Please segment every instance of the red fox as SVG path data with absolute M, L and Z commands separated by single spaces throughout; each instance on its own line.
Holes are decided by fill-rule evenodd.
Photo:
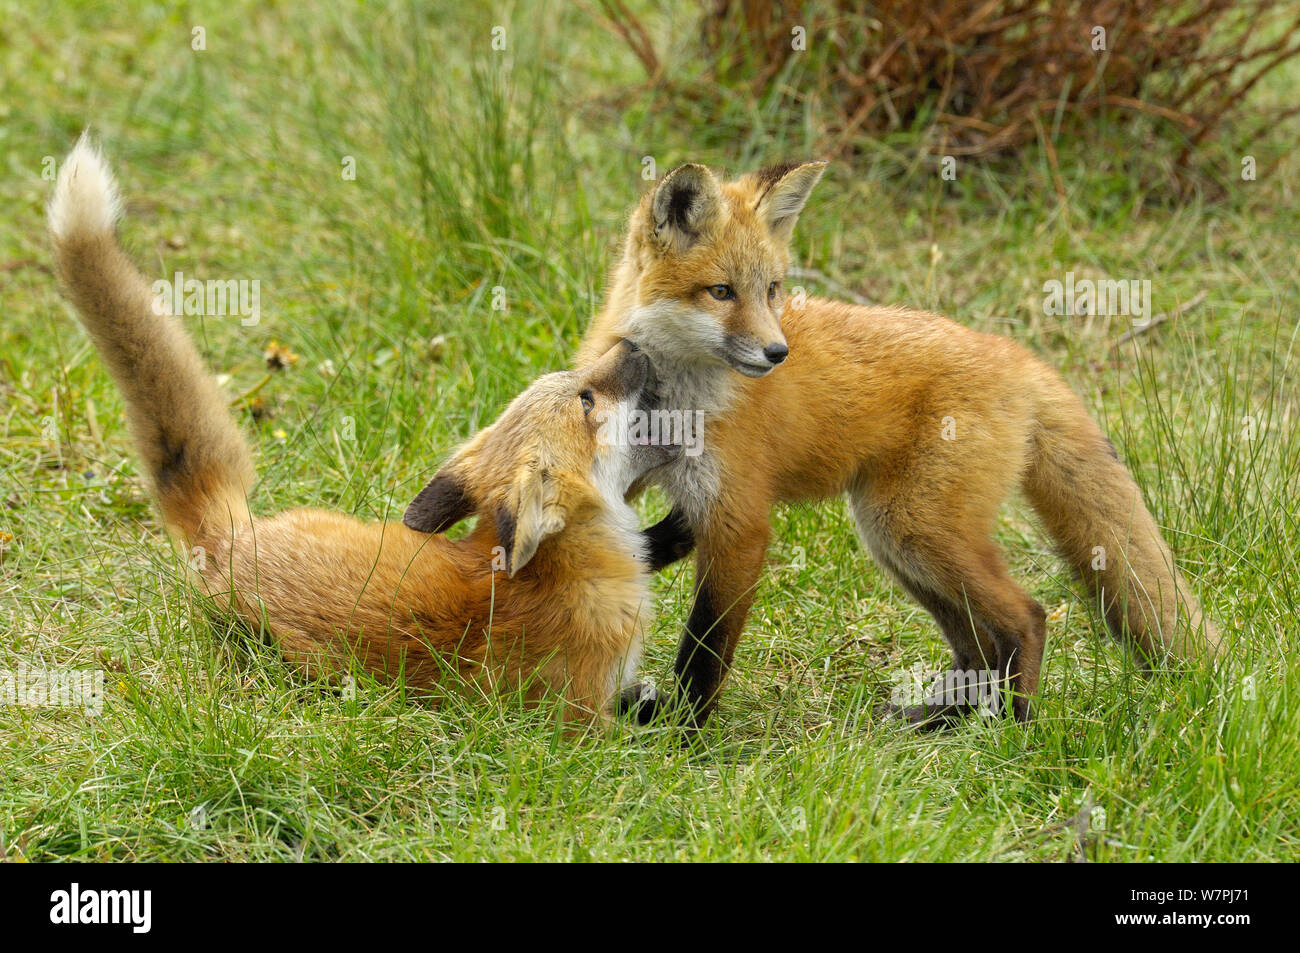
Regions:
M 650 477 L 672 497 L 671 514 L 647 532 L 656 569 L 698 547 L 695 601 L 677 657 L 676 673 L 694 725 L 711 713 L 744 625 L 769 542 L 772 504 L 847 493 L 859 534 L 878 564 L 933 616 L 952 649 L 956 670 L 989 670 L 1019 720 L 1028 719 L 1039 678 L 1045 635 L 1045 610 L 1012 580 L 991 535 L 999 508 L 1014 488 L 1021 487 L 1066 561 L 1093 592 L 1113 633 L 1126 633 L 1145 659 L 1210 657 L 1218 651 L 1219 637 L 1179 573 L 1136 484 L 1101 431 L 1060 375 L 1010 339 L 976 332 L 935 314 L 893 307 L 863 307 L 814 298 L 795 302 L 783 287 L 793 227 L 826 163 L 813 162 L 768 168 L 725 182 L 692 163 L 673 170 L 635 207 L 605 303 L 580 347 L 576 366 L 587 367 L 619 339 L 635 341 L 656 366 L 662 406 L 706 413 L 701 454 L 682 456 Z M 970 706 L 894 711 L 917 724 L 957 718 Z
M 56 266 L 88 332 L 125 398 L 130 429 L 168 528 L 183 540 L 199 585 L 254 627 L 265 626 L 286 657 L 310 674 L 341 674 L 353 661 L 378 678 L 403 675 L 408 685 L 425 690 L 438 683 L 520 692 L 531 702 L 557 692 L 566 721 L 604 723 L 621 684 L 633 675 L 640 650 L 649 576 L 635 514 L 623 499 L 633 482 L 672 457 L 675 447 L 609 440 L 604 418 L 650 404 L 654 377 L 645 352 L 621 343 L 583 370 L 545 375 L 514 400 L 497 420 L 459 449 L 411 503 L 401 523 L 365 523 L 339 513 L 302 509 L 254 519 L 245 501 L 254 473 L 249 449 L 180 321 L 168 314 L 114 237 L 121 204 L 108 164 L 83 136 L 59 172 L 49 214 Z M 483 515 L 469 536 L 454 542 L 438 533 L 476 512 Z

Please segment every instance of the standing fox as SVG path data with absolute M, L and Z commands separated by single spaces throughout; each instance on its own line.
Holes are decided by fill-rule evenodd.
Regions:
M 636 207 L 607 298 L 579 350 L 577 366 L 588 366 L 620 338 L 637 342 L 655 364 L 663 407 L 705 412 L 704 453 L 679 458 L 653 476 L 674 502 L 671 514 L 647 532 L 656 569 L 698 548 L 695 601 L 676 660 L 676 673 L 694 724 L 702 723 L 714 706 L 749 610 L 770 538 L 769 514 L 773 504 L 847 493 L 859 534 L 879 565 L 936 619 L 960 671 L 995 669 L 995 686 L 1011 692 L 1014 716 L 1027 720 L 1038 682 L 1045 639 L 1045 610 L 1011 579 L 991 536 L 999 508 L 1014 488 L 1021 487 L 1067 562 L 1093 593 L 1112 632 L 1127 635 L 1148 662 L 1169 654 L 1188 660 L 1217 653 L 1218 636 L 1182 579 L 1136 484 L 1062 376 L 1009 339 L 976 332 L 937 315 L 899 308 L 859 307 L 824 299 L 788 300 L 783 285 L 793 227 L 826 163 L 775 166 L 725 183 L 695 163 L 672 170 Z M 960 715 L 970 706 L 940 703 L 897 712 L 915 723 L 930 724 Z
M 606 418 L 651 406 L 653 380 L 646 354 L 622 343 L 583 370 L 545 375 L 511 403 L 498 420 L 464 445 L 410 504 L 402 523 L 365 523 L 341 514 L 303 508 L 255 520 L 245 503 L 253 472 L 249 449 L 184 329 L 153 298 L 150 285 L 119 246 L 114 231 L 121 203 L 106 161 L 83 137 L 60 169 L 49 216 L 57 267 L 94 343 L 126 399 L 129 424 L 166 523 L 191 549 L 199 585 L 255 628 L 265 625 L 287 658 L 311 674 L 343 673 L 353 661 L 381 679 L 402 675 L 413 688 L 478 681 L 486 690 L 519 691 L 531 702 L 552 691 L 562 697 L 567 721 L 604 723 L 623 680 L 636 673 L 649 575 L 636 517 L 623 498 L 635 480 L 672 457 L 678 448 L 607 440 Z M 484 514 L 471 534 L 454 543 L 438 533 L 474 513 Z

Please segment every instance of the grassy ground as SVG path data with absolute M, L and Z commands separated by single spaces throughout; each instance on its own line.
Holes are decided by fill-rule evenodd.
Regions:
M 262 320 L 191 319 L 208 360 L 240 403 L 259 456 L 258 508 L 319 504 L 375 518 L 396 516 L 450 447 L 489 419 L 536 373 L 566 364 L 597 302 L 647 155 L 661 172 L 689 158 L 737 169 L 816 152 L 818 107 L 785 94 L 752 104 L 699 81 L 691 7 L 648 12 L 675 84 L 650 90 L 625 47 L 563 4 L 512 3 L 494 20 L 461 5 L 378 4 L 302 16 L 293 4 L 192 3 L 177 15 L 140 3 L 39 7 L 0 1 L 4 214 L 0 216 L 0 392 L 0 668 L 105 669 L 103 713 L 0 706 L 0 853 L 10 859 L 982 859 L 1213 860 L 1300 859 L 1300 662 L 1296 661 L 1300 474 L 1296 351 L 1300 159 L 1288 129 L 1245 143 L 1228 130 L 1205 154 L 1198 192 L 1175 201 L 1167 186 L 1166 151 L 1145 129 L 1109 129 L 1086 143 L 1058 141 L 1061 192 L 1041 149 L 1008 164 L 962 163 L 949 183 L 909 136 L 861 142 L 833 166 L 798 228 L 798 260 L 877 301 L 939 309 L 972 326 L 1008 333 L 1062 368 L 1133 468 L 1183 564 L 1234 645 L 1227 671 L 1143 678 L 1099 626 L 1020 506 L 1009 506 L 1001 534 L 1016 574 L 1052 612 L 1047 675 L 1034 724 L 975 724 L 942 736 L 919 736 L 873 721 L 870 711 L 913 664 L 939 667 L 947 653 L 930 621 L 877 572 L 856 544 L 842 502 L 778 511 L 770 565 L 719 712 L 699 751 L 684 751 L 664 731 L 626 731 L 573 744 L 556 737 L 545 716 L 493 701 L 431 710 L 390 687 L 361 684 L 352 698 L 294 681 L 271 651 L 203 616 L 184 587 L 130 455 L 118 398 L 48 272 L 43 164 L 61 157 L 87 122 L 102 136 L 129 199 L 124 238 L 151 274 L 259 280 Z M 1125 320 L 1044 315 L 1042 283 L 1075 276 L 1151 279 L 1156 312 L 1206 293 L 1205 303 L 1112 352 Z M 688 603 L 690 567 L 665 573 L 645 671 L 665 685 Z M 264 383 L 263 351 L 274 339 L 301 358 Z M 1294 91 L 1295 72 L 1258 88 L 1260 106 Z M 1255 155 L 1262 175 L 1242 182 L 1240 158 Z M 642 502 L 647 521 L 665 509 L 654 496 Z M 505 26 L 506 51 L 491 50 L 496 25 Z

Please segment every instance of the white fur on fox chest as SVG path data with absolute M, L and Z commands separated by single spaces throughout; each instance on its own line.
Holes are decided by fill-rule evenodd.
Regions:
M 730 407 L 739 375 L 713 356 L 722 345 L 722 333 L 711 316 L 700 312 L 687 313 L 661 305 L 636 310 L 626 325 L 626 335 L 649 354 L 658 383 L 659 407 L 670 412 L 681 412 L 683 419 L 694 419 L 695 411 L 703 411 L 702 430 L 695 435 L 701 452 L 690 454 L 685 452 L 653 473 L 653 482 L 664 490 L 692 524 L 699 525 L 722 491 L 722 467 L 710 441 L 710 428 Z M 671 310 L 673 319 L 665 329 L 663 318 Z

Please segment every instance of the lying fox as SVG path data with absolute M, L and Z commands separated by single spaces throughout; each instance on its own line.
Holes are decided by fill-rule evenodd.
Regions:
M 659 568 L 698 547 L 695 602 L 677 655 L 676 674 L 696 725 L 710 714 L 739 640 L 768 546 L 772 504 L 847 493 L 859 533 L 878 564 L 934 617 L 953 652 L 954 669 L 986 671 L 1019 720 L 1029 718 L 1045 641 L 1045 611 L 1009 575 L 991 535 L 999 508 L 1014 487 L 1021 486 L 1063 556 L 1096 597 L 1110 629 L 1129 638 L 1148 661 L 1169 653 L 1186 660 L 1217 653 L 1218 637 L 1178 572 L 1139 490 L 1101 431 L 1060 375 L 1008 338 L 978 333 L 939 316 L 900 308 L 861 307 L 815 298 L 794 302 L 783 287 L 793 227 L 826 164 L 815 162 L 770 168 L 723 183 L 700 164 L 673 170 L 636 206 L 607 297 L 580 349 L 576 366 L 589 366 L 618 339 L 629 338 L 651 355 L 665 407 L 705 412 L 704 453 L 682 457 L 653 475 L 674 501 L 671 514 L 649 531 L 652 564 Z M 936 724 L 964 714 L 970 705 L 939 703 L 893 712 L 915 723 Z
M 676 448 L 607 440 L 606 418 L 650 405 L 653 381 L 646 353 L 620 342 L 584 370 L 545 375 L 512 402 L 497 420 L 458 450 L 409 506 L 402 523 L 365 523 L 338 513 L 301 509 L 255 520 L 245 502 L 253 474 L 250 451 L 178 319 L 168 316 L 114 236 L 121 203 L 108 164 L 83 136 L 60 170 L 48 215 L 57 267 L 93 341 L 126 399 L 130 428 L 167 526 L 197 555 L 189 561 L 202 587 L 254 627 L 265 626 L 287 658 L 310 674 L 339 674 L 354 662 L 381 679 L 403 674 L 408 685 L 427 689 L 441 682 L 518 692 L 531 702 L 557 692 L 566 721 L 604 723 L 621 683 L 634 675 L 640 651 L 649 572 L 635 514 L 623 500 L 632 483 L 671 458 Z M 437 534 L 474 513 L 484 515 L 472 532 L 455 542 Z

